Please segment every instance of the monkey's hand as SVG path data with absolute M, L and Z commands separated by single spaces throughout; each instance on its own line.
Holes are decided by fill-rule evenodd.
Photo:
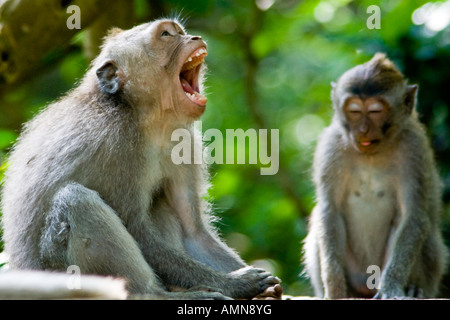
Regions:
M 282 298 L 283 289 L 282 288 L 280 284 L 276 284 L 276 285 L 269 287 L 262 293 L 253 298 L 252 300 L 281 300 Z
M 229 279 L 229 283 L 225 289 L 224 287 L 224 294 L 238 299 L 250 299 L 264 292 L 268 288 L 280 283 L 280 279 L 279 279 L 263 269 L 255 268 L 251 266 L 247 266 L 227 274 L 227 278 Z

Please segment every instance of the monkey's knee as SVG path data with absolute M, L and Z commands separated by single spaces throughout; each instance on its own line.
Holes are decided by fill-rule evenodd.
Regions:
M 75 183 L 70 183 L 63 188 L 55 195 L 52 207 L 47 217 L 45 230 L 41 242 L 42 258 L 47 268 L 63 270 L 69 265 L 76 265 L 80 268 L 82 273 L 111 275 L 126 278 L 130 292 L 139 293 L 149 293 L 157 283 L 156 277 L 144 258 L 138 246 L 133 238 L 129 233 L 114 210 L 106 204 L 96 192 Z
M 58 191 L 53 197 L 51 206 L 46 218 L 45 225 L 40 244 L 42 261 L 45 268 L 60 270 L 65 269 L 68 264 L 68 251 L 69 243 L 72 237 L 72 227 L 74 224 L 74 217 L 79 210 L 82 210 L 83 204 L 86 198 L 82 186 L 73 183 L 69 183 Z
M 108 207 L 96 192 L 88 189 L 76 183 L 69 183 L 58 191 L 55 195 L 49 212 L 46 218 L 45 228 L 41 240 L 41 256 L 45 267 L 53 269 L 64 269 L 70 264 L 78 264 L 84 257 L 88 260 L 95 259 L 96 251 L 109 251 L 104 239 L 114 238 L 118 234 L 124 233 L 124 231 L 120 232 L 124 227 L 112 208 Z
M 42 264 L 45 268 L 59 270 L 64 269 L 67 265 L 67 247 L 69 239 L 70 227 L 67 215 L 63 212 L 53 207 L 52 208 L 47 216 L 44 231 L 41 237 L 40 245 Z

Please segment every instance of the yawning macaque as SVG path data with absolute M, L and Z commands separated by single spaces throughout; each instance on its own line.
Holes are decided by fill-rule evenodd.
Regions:
M 202 94 L 203 64 L 208 48 L 200 36 L 190 36 L 178 22 L 170 20 L 158 20 L 124 31 L 114 28 L 106 38 L 100 54 L 94 61 L 79 85 L 64 97 L 48 106 L 26 125 L 11 154 L 3 188 L 2 203 L 5 248 L 10 257 L 11 269 L 64 270 L 71 265 L 77 265 L 83 274 L 110 275 L 126 279 L 129 293 L 146 294 L 153 298 L 192 299 L 252 298 L 267 291 L 269 295 L 280 295 L 279 279 L 264 270 L 249 266 L 219 238 L 212 224 L 207 204 L 202 197 L 207 187 L 207 175 L 204 166 L 193 164 L 173 164 L 170 153 L 175 143 L 170 138 L 174 129 L 185 128 L 197 137 L 192 123 L 205 112 L 207 98 Z M 179 292 L 169 292 L 167 288 L 182 288 Z M 201 139 L 196 138 L 191 143 L 202 144 Z

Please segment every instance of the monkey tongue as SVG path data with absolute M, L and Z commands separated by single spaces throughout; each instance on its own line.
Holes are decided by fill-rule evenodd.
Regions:
M 191 86 L 188 81 L 183 78 L 181 78 L 181 83 L 184 91 L 186 95 L 190 100 L 198 105 L 202 106 L 206 106 L 207 98 L 194 90 Z
M 367 142 L 361 142 L 361 145 L 364 146 L 368 146 L 372 144 L 370 141 L 365 141 Z

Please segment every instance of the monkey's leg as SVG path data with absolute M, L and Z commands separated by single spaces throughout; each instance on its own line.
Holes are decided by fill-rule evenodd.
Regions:
M 177 216 L 183 231 L 183 242 L 185 250 L 195 259 L 216 270 L 228 273 L 247 266 L 243 260 L 230 248 L 220 239 L 209 223 L 207 213 L 202 212 L 199 193 L 195 190 L 196 186 L 191 186 L 189 181 L 194 181 L 202 179 L 202 175 L 197 171 L 195 167 L 189 167 L 186 173 L 189 178 L 187 181 L 168 181 L 164 189 L 165 197 L 164 201 L 162 201 L 160 210 L 171 211 L 171 214 Z
M 182 251 L 186 251 L 190 256 L 215 270 L 227 273 L 241 268 L 247 266 L 243 260 L 230 248 L 223 243 L 217 234 L 202 223 L 200 225 L 195 232 L 186 232 L 180 222 L 179 215 L 165 198 L 161 198 L 152 206 L 152 221 L 156 230 L 158 230 L 159 236 L 163 238 L 165 242 L 169 243 L 175 248 Z M 129 224 L 129 228 L 133 230 L 133 224 Z M 139 225 L 134 228 L 139 230 Z
M 143 258 L 136 244 L 112 209 L 106 205 L 97 193 L 75 183 L 71 183 L 64 187 L 55 195 L 53 205 L 46 219 L 46 228 L 41 240 L 42 256 L 45 264 L 51 269 L 63 269 L 70 265 L 77 265 L 83 273 L 112 275 L 126 278 L 128 282 L 128 290 L 133 293 L 149 293 L 156 282 L 154 274 Z
M 94 274 L 111 275 L 127 279 L 127 288 L 131 293 L 148 294 L 154 298 L 183 298 L 187 299 L 198 298 L 225 298 L 221 294 L 213 292 L 191 292 L 182 294 L 165 292 L 160 286 L 154 273 L 143 257 L 139 248 L 114 211 L 100 197 L 97 193 L 75 183 L 70 183 L 55 194 L 52 207 L 47 217 L 45 230 L 41 240 L 41 253 L 44 263 L 51 269 L 65 269 L 69 265 L 77 265 L 83 274 Z

